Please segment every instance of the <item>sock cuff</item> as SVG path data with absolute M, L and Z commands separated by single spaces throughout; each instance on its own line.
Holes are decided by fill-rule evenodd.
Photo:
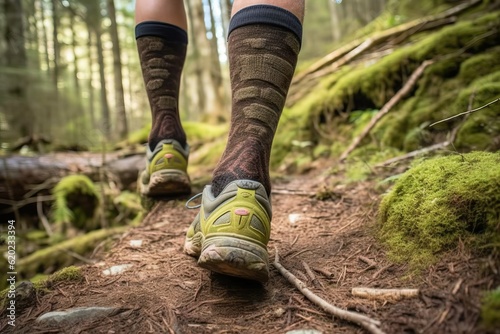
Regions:
M 182 44 L 188 44 L 188 36 L 186 31 L 179 27 L 168 23 L 156 21 L 145 21 L 136 25 L 135 30 L 135 35 L 136 39 L 145 36 L 152 36 L 166 38 L 170 42 Z
M 302 41 L 302 24 L 298 18 L 291 12 L 283 8 L 271 5 L 253 5 L 242 9 L 239 11 L 231 18 L 228 31 L 228 37 L 232 31 L 240 27 L 253 24 L 265 24 L 277 26 L 288 29 L 296 35 L 300 44 Z

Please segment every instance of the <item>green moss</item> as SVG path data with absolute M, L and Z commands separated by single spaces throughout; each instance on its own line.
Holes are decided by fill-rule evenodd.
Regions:
M 481 321 L 484 326 L 489 329 L 494 329 L 500 327 L 500 288 L 496 288 L 498 289 L 486 293 L 482 301 L 481 312 Z
M 456 102 L 459 94 L 471 85 L 479 85 L 478 81 L 482 75 L 490 75 L 488 67 L 496 61 L 498 50 L 497 43 L 500 33 L 492 28 L 500 25 L 500 13 L 489 13 L 472 20 L 463 20 L 438 30 L 414 35 L 411 43 L 399 48 L 375 63 L 340 68 L 337 72 L 326 77 L 302 100 L 293 106 L 292 113 L 306 115 L 300 126 L 303 134 L 310 134 L 308 139 L 316 142 L 321 133 L 335 134 L 330 140 L 339 140 L 337 136 L 349 137 L 358 129 L 348 120 L 353 117 L 341 117 L 356 110 L 380 109 L 402 86 L 408 79 L 409 75 L 425 60 L 434 59 L 435 63 L 427 68 L 411 95 L 394 107 L 390 114 L 382 119 L 362 145 L 374 142 L 382 147 L 390 147 L 400 150 L 410 151 L 442 141 L 456 124 L 452 122 L 430 129 L 425 127 L 430 123 L 464 111 Z M 477 70 L 483 60 L 489 65 Z M 295 135 L 291 129 L 286 135 Z M 474 71 L 478 74 L 473 78 Z M 287 125 L 287 130 L 293 128 Z
M 151 130 L 151 124 L 148 124 L 142 128 L 135 131 L 130 134 L 129 135 L 126 141 L 127 144 L 143 144 L 147 142 L 149 134 Z
M 183 122 L 183 127 L 186 133 L 189 143 L 197 141 L 205 142 L 215 140 L 221 138 L 225 138 L 228 132 L 229 128 L 227 123 L 220 124 L 214 125 L 205 123 L 195 122 Z
M 123 191 L 113 199 L 113 204 L 117 207 L 119 212 L 126 212 L 135 215 L 142 211 L 141 200 L 140 196 L 136 193 L 131 192 L 127 191 Z
M 500 70 L 500 47 L 495 47 L 497 48 L 493 48 L 487 52 L 476 55 L 466 60 L 461 64 L 460 69 L 459 77 L 464 83 L 468 84 L 475 80 L 479 77 L 487 75 Z
M 17 261 L 17 271 L 20 276 L 24 278 L 30 278 L 41 272 L 51 268 L 59 268 L 68 266 L 78 261 L 70 254 L 73 252 L 83 256 L 94 249 L 97 244 L 108 239 L 109 237 L 126 231 L 127 227 L 115 227 L 115 228 L 95 230 L 87 233 L 37 251 L 26 257 L 22 258 Z M 71 271 L 60 273 L 70 275 Z
M 500 221 L 500 194 L 498 190 L 500 186 L 500 153 L 473 152 L 468 154 L 447 156 L 426 160 L 407 171 L 396 183 L 392 190 L 385 196 L 380 205 L 378 217 L 380 228 L 379 238 L 388 248 L 389 254 L 394 260 L 408 262 L 414 269 L 422 268 L 433 262 L 441 252 L 452 249 L 457 245 L 458 240 L 462 240 L 471 247 L 480 247 L 493 243 L 499 237 L 496 229 Z
M 60 270 L 49 276 L 47 280 L 53 283 L 63 282 L 76 281 L 83 279 L 83 276 L 80 268 L 75 266 L 70 266 Z
M 457 134 L 456 143 L 456 148 L 464 151 L 475 150 L 487 150 L 494 151 L 500 149 L 500 143 L 497 138 L 500 138 L 500 116 L 499 118 L 500 102 L 488 108 L 482 109 L 470 115 L 462 126 Z M 488 83 L 483 80 L 482 85 L 472 84 L 470 88 L 461 91 L 455 103 L 455 110 L 467 111 L 470 97 L 474 96 L 474 101 L 472 108 L 478 108 L 500 97 L 500 82 L 492 82 Z M 463 117 L 457 120 L 459 121 L 463 120 Z
M 86 175 L 70 175 L 61 179 L 52 191 L 55 199 L 52 209 L 52 216 L 56 224 L 63 225 L 71 223 L 79 229 L 90 230 L 97 228 L 97 222 L 94 218 L 99 205 L 99 195 L 95 186 L 91 180 Z
M 83 275 L 80 268 L 74 266 L 70 266 L 60 270 L 56 272 L 51 275 L 38 274 L 31 278 L 30 280 L 33 284 L 35 291 L 39 294 L 49 290 L 55 283 L 64 282 L 78 281 L 83 279 Z M 0 310 L 3 309 L 8 292 L 9 288 L 0 291 Z M 20 284 L 21 280 L 17 283 Z

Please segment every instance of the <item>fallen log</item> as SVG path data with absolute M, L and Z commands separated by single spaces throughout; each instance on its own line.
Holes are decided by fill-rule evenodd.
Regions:
M 51 189 L 62 177 L 73 174 L 84 174 L 94 181 L 102 181 L 101 167 L 104 172 L 105 178 L 109 181 L 115 182 L 120 189 L 128 189 L 137 179 L 138 173 L 145 165 L 144 153 L 125 156 L 115 153 L 111 153 L 104 156 L 100 153 L 86 153 L 58 153 L 36 156 L 24 156 L 14 155 L 0 158 L 0 199 L 4 205 L 8 205 L 9 201 L 16 201 L 25 200 Z

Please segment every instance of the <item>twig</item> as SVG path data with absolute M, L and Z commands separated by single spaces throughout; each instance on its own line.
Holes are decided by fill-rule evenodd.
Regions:
M 367 264 L 371 267 L 376 267 L 376 262 L 364 256 L 358 256 L 358 259 L 363 262 Z
M 308 289 L 304 283 L 298 279 L 284 267 L 280 264 L 278 250 L 276 247 L 275 252 L 275 258 L 274 265 L 279 272 L 283 276 L 307 298 L 312 302 L 323 309 L 326 312 L 332 315 L 359 325 L 367 330 L 369 333 L 382 334 L 385 333 L 379 328 L 381 324 L 380 321 L 371 318 L 358 313 L 344 310 L 335 306 L 318 296 Z
M 392 164 L 396 162 L 402 161 L 408 159 L 413 158 L 422 154 L 432 152 L 443 148 L 449 145 L 451 141 L 445 141 L 431 146 L 416 150 L 400 156 L 393 158 L 387 160 L 379 164 L 375 165 L 375 168 L 384 167 Z
M 455 295 L 459 290 L 464 280 L 463 278 L 460 278 L 456 283 L 452 291 L 452 294 Z
M 417 297 L 419 293 L 419 289 L 379 289 L 371 288 L 360 287 L 356 288 L 352 288 L 351 293 L 355 296 L 363 298 L 378 300 L 391 300 L 395 301 L 400 300 L 406 298 L 410 298 Z
M 91 260 L 82 256 L 77 253 L 67 249 L 61 248 L 59 250 L 66 253 L 71 256 L 79 260 L 88 264 L 95 264 L 96 262 L 95 260 Z
M 391 264 L 387 265 L 381 268 L 376 272 L 372 275 L 372 279 L 376 279 L 382 272 L 390 268 L 394 264 Z
M 322 288 L 321 283 L 317 278 L 313 271 L 311 269 L 309 265 L 304 261 L 302 261 L 302 264 L 307 274 L 311 280 L 311 281 L 316 288 Z
M 490 106 L 491 105 L 500 101 L 500 98 L 498 98 L 480 107 L 470 110 L 458 114 L 439 121 L 433 123 L 428 126 L 431 127 L 437 124 L 448 121 L 450 120 L 461 116 L 470 114 L 478 111 Z
M 429 66 L 435 62 L 432 60 L 426 60 L 414 71 L 408 80 L 400 90 L 393 96 L 371 120 L 369 124 L 365 127 L 360 135 L 355 138 L 351 144 L 342 154 L 339 161 L 345 160 L 350 153 L 356 148 L 371 130 L 381 118 L 387 114 L 401 99 L 409 93 L 418 80 L 422 75 L 425 69 Z
M 312 269 L 317 272 L 322 274 L 323 275 L 328 278 L 332 278 L 334 276 L 333 273 L 332 273 L 325 269 L 316 267 L 313 267 Z
M 3 204 L 11 206 L 11 208 L 1 211 L 0 214 L 3 214 L 11 212 L 16 211 L 26 205 L 35 203 L 39 202 L 50 201 L 51 201 L 55 198 L 51 195 L 44 195 L 46 196 L 42 196 L 34 198 L 29 198 L 22 200 L 18 201 L 12 200 L 8 200 L 0 199 L 0 204 Z
M 40 220 L 48 236 L 51 237 L 53 234 L 53 232 L 47 218 L 44 213 L 43 210 L 42 202 L 41 201 L 37 201 L 37 213 Z M 41 196 L 39 195 L 36 197 L 38 198 Z
M 380 164 L 374 166 L 377 167 L 384 167 L 393 163 L 415 157 L 421 154 L 427 153 L 441 149 L 453 144 L 456 138 L 458 132 L 461 127 L 466 120 L 470 113 L 475 98 L 476 92 L 475 90 L 469 97 L 468 112 L 462 123 L 455 127 L 451 132 L 449 136 L 449 139 L 443 142 L 424 148 L 410 152 L 404 155 L 387 160 Z

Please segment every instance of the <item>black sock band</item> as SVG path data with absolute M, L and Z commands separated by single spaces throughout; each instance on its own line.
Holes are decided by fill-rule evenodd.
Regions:
M 179 27 L 174 25 L 162 22 L 154 21 L 146 21 L 138 24 L 135 28 L 135 33 L 136 39 L 145 36 L 152 36 L 164 38 L 170 42 L 176 42 L 180 44 L 188 44 L 188 36 L 186 31 Z
M 280 7 L 269 5 L 256 5 L 252 6 L 246 7 L 236 13 L 231 19 L 228 31 L 228 37 L 233 30 L 242 26 L 254 24 L 267 24 L 277 26 L 288 29 L 296 35 L 301 44 L 302 38 L 302 25 L 299 19 L 292 13 L 287 10 Z

